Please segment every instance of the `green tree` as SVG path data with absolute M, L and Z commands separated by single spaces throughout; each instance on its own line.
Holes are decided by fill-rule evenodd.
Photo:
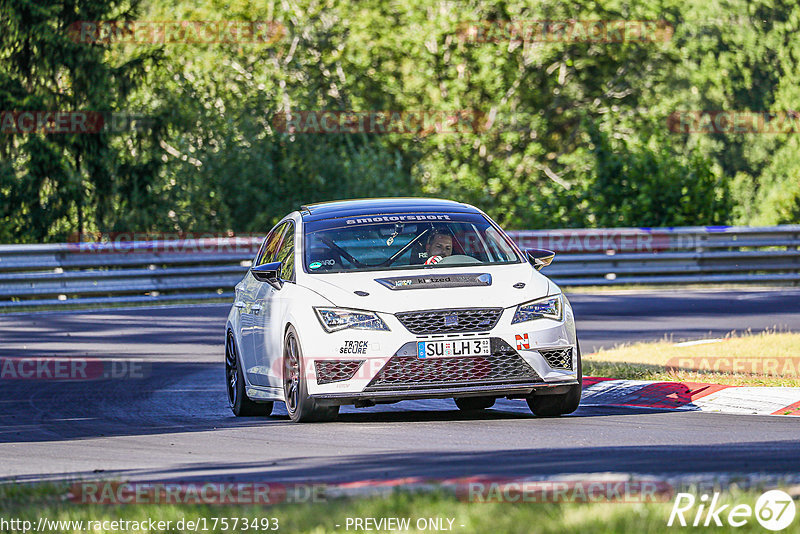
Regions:
M 123 110 L 127 96 L 136 85 L 144 80 L 144 68 L 154 55 L 141 55 L 115 61 L 104 45 L 82 42 L 71 32 L 72 24 L 82 21 L 111 20 L 134 17 L 139 0 L 109 2 L 105 0 L 63 0 L 43 3 L 35 0 L 0 0 L 2 26 L 0 33 L 0 111 L 74 111 L 109 112 Z M 126 178 L 117 167 L 117 154 L 107 133 L 40 133 L 0 134 L 0 222 L 1 239 L 28 242 L 66 239 L 69 234 L 107 225 L 114 218 L 115 194 Z M 127 169 L 135 174 L 135 166 Z

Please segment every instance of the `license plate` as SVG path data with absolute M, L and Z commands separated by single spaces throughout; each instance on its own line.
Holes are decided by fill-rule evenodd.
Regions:
M 451 357 L 468 356 L 487 356 L 491 354 L 490 343 L 490 339 L 463 339 L 459 340 L 433 341 L 422 342 L 418 342 L 418 359 Z

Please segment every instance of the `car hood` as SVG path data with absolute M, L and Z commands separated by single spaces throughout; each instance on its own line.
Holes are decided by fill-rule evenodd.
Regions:
M 379 271 L 344 273 L 307 274 L 297 283 L 325 297 L 336 306 L 390 313 L 430 309 L 480 307 L 509 307 L 559 291 L 556 286 L 526 263 L 501 266 L 476 266 L 449 268 Z M 523 288 L 515 288 L 514 284 L 524 284 Z M 359 296 L 356 291 L 369 293 Z

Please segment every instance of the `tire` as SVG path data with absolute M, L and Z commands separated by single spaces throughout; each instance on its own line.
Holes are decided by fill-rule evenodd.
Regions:
M 321 406 L 307 394 L 307 380 L 304 371 L 302 351 L 294 327 L 290 326 L 287 330 L 284 341 L 283 368 L 283 374 L 284 394 L 287 412 L 292 422 L 317 422 L 332 421 L 337 418 L 340 406 Z
M 496 399 L 493 397 L 463 397 L 454 399 L 456 406 L 462 411 L 478 411 L 490 408 L 495 404 Z
M 227 335 L 226 350 L 226 359 L 225 363 L 226 373 L 226 387 L 228 398 L 228 403 L 235 416 L 239 417 L 265 415 L 270 415 L 273 407 L 273 402 L 256 403 L 249 399 L 246 393 L 244 375 L 241 367 L 232 332 Z
M 582 391 L 582 374 L 581 353 L 579 345 L 577 348 L 577 370 L 578 384 L 570 387 L 567 393 L 555 395 L 532 395 L 526 398 L 527 403 L 530 409 L 535 415 L 543 417 L 555 417 L 572 413 L 579 407 Z

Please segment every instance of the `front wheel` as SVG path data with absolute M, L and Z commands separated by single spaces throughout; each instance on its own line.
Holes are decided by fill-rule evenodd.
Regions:
M 339 411 L 339 406 L 321 406 L 307 394 L 307 381 L 304 370 L 302 352 L 298 340 L 296 330 L 290 326 L 285 336 L 283 362 L 283 379 L 286 408 L 290 418 L 294 422 L 318 422 L 335 420 Z
M 233 334 L 229 333 L 227 337 L 225 369 L 226 373 L 226 386 L 229 406 L 236 417 L 263 415 L 268 415 L 272 412 L 273 402 L 257 403 L 250 400 L 246 394 L 244 375 L 240 365 Z
M 578 346 L 577 351 L 577 374 L 578 384 L 571 386 L 567 393 L 555 395 L 532 395 L 526 398 L 527 403 L 530 409 L 535 415 L 545 417 L 553 417 L 573 413 L 579 407 L 582 391 L 582 369 L 580 348 Z

